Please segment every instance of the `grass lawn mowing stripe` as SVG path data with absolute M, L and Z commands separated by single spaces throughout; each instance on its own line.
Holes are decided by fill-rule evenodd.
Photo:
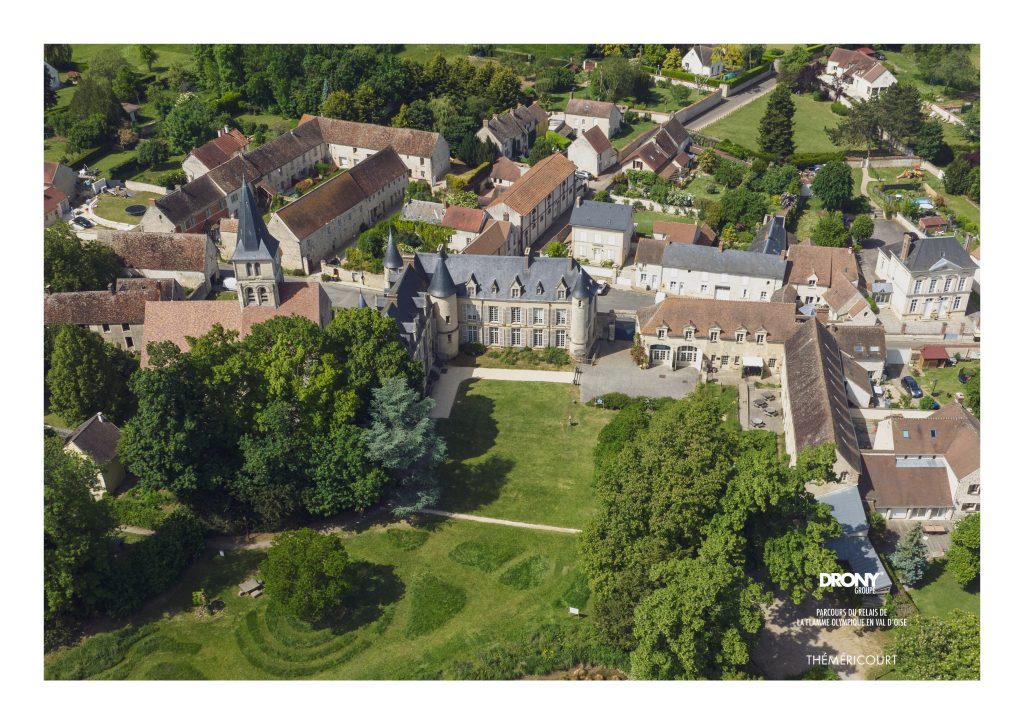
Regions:
M 547 575 L 551 567 L 550 562 L 544 557 L 540 555 L 534 555 L 510 567 L 500 576 L 499 581 L 504 584 L 518 590 L 524 590 L 535 587 L 541 584 Z
M 477 568 L 485 572 L 495 570 L 522 552 L 522 548 L 512 543 L 489 540 L 481 540 L 477 541 L 466 541 L 460 544 L 449 553 L 449 557 L 453 560 L 464 565 Z
M 464 608 L 467 598 L 465 590 L 460 587 L 439 578 L 431 574 L 423 574 L 414 580 L 411 586 L 411 602 L 412 608 L 405 634 L 411 639 L 431 632 L 443 626 Z

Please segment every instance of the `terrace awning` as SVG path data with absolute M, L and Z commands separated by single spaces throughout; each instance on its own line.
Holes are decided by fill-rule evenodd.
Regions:
M 763 368 L 764 365 L 763 358 L 756 356 L 742 356 L 743 367 L 752 367 Z

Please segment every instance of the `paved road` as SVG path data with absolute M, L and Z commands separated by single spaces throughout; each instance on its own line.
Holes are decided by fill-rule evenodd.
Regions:
M 611 288 L 607 293 L 598 297 L 598 312 L 608 312 L 613 310 L 617 312 L 631 312 L 641 307 L 653 305 L 656 293 L 624 290 Z
M 772 90 L 777 82 L 777 78 L 773 76 L 742 91 L 725 99 L 722 103 L 710 109 L 704 113 L 687 121 L 686 127 L 695 130 L 700 130 L 722 118 L 738 108 L 751 102 Z

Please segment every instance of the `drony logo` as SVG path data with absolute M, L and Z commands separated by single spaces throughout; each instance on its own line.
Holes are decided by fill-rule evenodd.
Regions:
M 859 574 L 847 573 L 819 573 L 819 587 L 822 588 L 830 587 L 855 588 L 855 593 L 862 594 L 874 594 L 877 581 L 880 574 L 876 573 Z

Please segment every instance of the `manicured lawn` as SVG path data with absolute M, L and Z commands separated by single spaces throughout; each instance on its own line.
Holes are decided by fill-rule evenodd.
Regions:
M 624 120 L 619 130 L 620 135 L 612 139 L 612 145 L 618 150 L 622 149 L 637 137 L 658 125 L 653 121 L 638 120 L 636 123 L 628 124 Z
M 886 57 L 884 64 L 891 69 L 900 81 L 909 81 L 916 85 L 924 97 L 936 99 L 938 98 L 953 99 L 961 97 L 963 94 L 955 91 L 948 93 L 946 88 L 928 83 L 919 77 L 917 63 L 911 54 L 904 52 L 887 50 L 883 52 Z M 972 48 L 971 58 L 976 66 L 980 68 L 980 47 L 976 45 Z
M 431 60 L 439 53 L 446 57 L 446 59 L 450 59 L 468 54 L 468 45 L 462 44 L 406 44 L 403 50 L 397 54 L 401 57 L 406 57 L 421 63 L 426 64 Z
M 346 547 L 353 562 L 353 587 L 344 616 L 330 627 L 316 628 L 283 614 L 266 596 L 256 599 L 238 596 L 237 584 L 249 577 L 266 554 L 261 551 L 231 552 L 221 559 L 213 550 L 188 571 L 179 585 L 138 619 L 150 621 L 126 650 L 101 663 L 75 649 L 48 656 L 48 677 L 72 674 L 71 663 L 89 663 L 88 678 L 125 679 L 169 678 L 242 679 L 308 678 L 329 679 L 404 679 L 452 677 L 452 663 L 481 657 L 489 648 L 526 642 L 541 625 L 566 624 L 566 606 L 585 608 L 588 595 L 575 566 L 575 536 L 459 521 L 444 521 L 405 536 L 393 533 L 410 530 L 407 525 L 375 526 L 346 538 Z M 225 606 L 219 613 L 199 619 L 190 609 L 192 592 L 201 589 Z M 586 619 L 576 619 L 570 625 L 588 626 Z
M 980 230 L 980 208 L 972 203 L 965 196 L 948 194 L 945 190 L 943 181 L 925 170 L 926 179 L 928 183 L 935 191 L 943 196 L 947 209 L 953 213 L 957 218 L 966 219 L 977 225 Z
M 650 236 L 653 232 L 653 223 L 656 221 L 670 221 L 686 223 L 692 223 L 693 219 L 685 216 L 648 211 L 634 211 L 634 217 L 637 233 L 643 236 Z
M 924 369 L 920 374 L 914 373 L 924 393 L 934 397 L 942 405 L 955 404 L 955 392 L 965 392 L 965 386 L 960 383 L 958 377 L 959 371 L 963 370 L 969 377 L 978 373 L 980 369 L 980 361 L 964 361 L 953 367 Z
M 117 48 L 126 60 L 135 67 L 138 72 L 148 72 L 139 57 L 137 46 L 122 44 L 74 44 L 72 48 L 72 62 L 81 73 L 88 70 L 89 61 L 99 53 L 110 48 Z M 181 63 L 187 66 L 192 66 L 191 46 L 186 44 L 151 45 L 158 55 L 153 67 L 153 72 L 159 75 L 165 72 L 174 63 Z
M 943 558 L 930 563 L 928 571 L 925 576 L 924 583 L 919 589 L 906 589 L 923 615 L 948 617 L 955 608 L 969 613 L 980 614 L 980 590 L 977 582 L 965 590 L 957 583 L 952 573 L 946 570 L 946 564 Z
M 821 217 L 826 213 L 820 199 L 813 196 L 805 200 L 806 206 L 801 215 L 798 221 L 795 234 L 800 241 L 805 241 L 810 240 L 811 234 Z
M 578 392 L 571 384 L 520 382 L 497 380 L 468 380 L 460 390 L 449 419 L 440 421 L 439 427 L 448 442 L 449 461 L 441 471 L 443 491 L 439 507 L 446 510 L 548 525 L 580 528 L 597 509 L 591 485 L 593 473 L 592 452 L 598 433 L 614 413 L 577 404 Z M 568 426 L 570 415 L 576 424 Z
M 50 412 L 44 415 L 44 423 L 53 427 L 64 429 L 74 429 L 62 417 L 55 413 Z
M 823 130 L 827 127 L 835 127 L 841 118 L 831 111 L 830 102 L 817 102 L 808 94 L 792 96 L 796 108 L 794 138 L 797 153 L 828 152 L 841 150 L 833 144 Z M 702 130 L 707 135 L 721 139 L 727 139 L 753 150 L 759 150 L 758 137 L 759 124 L 767 106 L 769 93 L 755 100 Z
M 134 196 L 126 198 L 117 197 L 107 193 L 101 194 L 94 213 L 101 218 L 122 223 L 135 224 L 139 223 L 141 216 L 131 216 L 124 211 L 128 206 L 139 204 L 147 206 L 150 199 L 159 198 L 159 194 L 144 192 L 136 192 Z

